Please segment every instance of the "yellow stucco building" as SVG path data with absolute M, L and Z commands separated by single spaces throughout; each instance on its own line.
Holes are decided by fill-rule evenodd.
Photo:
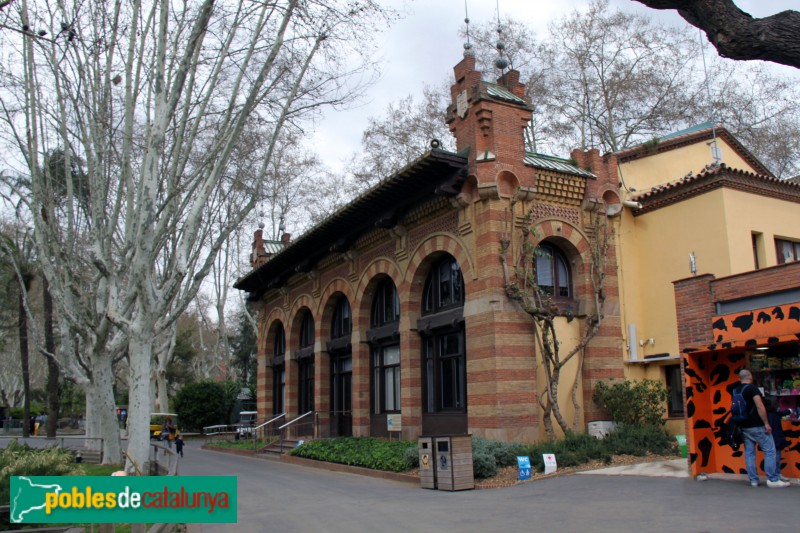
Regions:
M 777 179 L 724 128 L 707 123 L 615 154 L 618 162 L 621 193 L 631 209 L 624 209 L 617 222 L 620 301 L 627 377 L 633 379 L 652 379 L 664 381 L 671 389 L 668 428 L 675 433 L 684 433 L 684 420 L 676 307 L 672 282 L 698 274 L 712 274 L 718 278 L 799 259 L 786 251 L 800 246 L 800 220 L 800 187 L 790 181 Z

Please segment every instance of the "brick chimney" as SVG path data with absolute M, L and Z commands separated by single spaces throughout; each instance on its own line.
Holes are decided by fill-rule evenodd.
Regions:
M 494 183 L 498 172 L 503 169 L 514 171 L 518 176 L 525 173 L 521 169 L 525 157 L 524 130 L 532 118 L 532 108 L 524 94 L 525 88 L 519 81 L 519 71 L 511 70 L 502 75 L 495 84 L 482 81 L 480 72 L 475 69 L 475 57 L 467 56 L 454 67 L 455 82 L 451 87 L 451 104 L 448 108 L 446 120 L 450 130 L 455 135 L 458 151 L 470 147 L 470 165 L 469 172 L 477 177 L 479 185 Z
M 254 240 L 252 244 L 251 261 L 251 267 L 254 269 L 266 262 L 268 258 L 264 244 L 263 235 L 263 229 L 259 228 L 254 233 Z
M 585 193 L 586 199 L 604 199 L 604 194 L 607 202 L 609 198 L 606 194 L 610 191 L 614 192 L 619 199 L 619 194 L 620 182 L 618 170 L 618 164 L 616 156 L 610 153 L 601 156 L 597 148 L 588 150 L 573 149 L 570 155 L 578 167 L 592 172 L 598 178 L 595 180 L 587 180 L 587 185 Z

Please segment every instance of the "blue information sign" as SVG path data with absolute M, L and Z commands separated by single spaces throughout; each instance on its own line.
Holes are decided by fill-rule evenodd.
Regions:
M 531 469 L 530 458 L 527 456 L 517 456 L 517 461 L 519 469 L 519 474 L 518 479 L 523 480 L 530 479 L 532 475 Z

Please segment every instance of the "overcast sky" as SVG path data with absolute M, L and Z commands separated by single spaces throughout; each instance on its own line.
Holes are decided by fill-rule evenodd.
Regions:
M 383 32 L 378 39 L 378 53 L 381 60 L 381 79 L 365 93 L 363 102 L 347 110 L 327 112 L 318 124 L 311 142 L 328 168 L 339 170 L 350 154 L 360 149 L 361 135 L 367 124 L 368 117 L 377 117 L 382 115 L 388 104 L 411 94 L 417 99 L 421 96 L 424 85 L 435 85 L 452 78 L 452 68 L 463 56 L 463 42 L 458 33 L 464 27 L 465 0 L 385 0 L 384 3 L 406 13 L 405 17 Z M 576 10 L 586 9 L 589 0 L 466 0 L 471 25 L 482 24 L 496 20 L 498 3 L 501 18 L 511 17 L 529 24 L 540 38 L 546 34 L 548 24 Z M 755 17 L 768 16 L 784 10 L 798 8 L 798 2 L 790 0 L 735 0 L 738 6 Z M 626 11 L 647 14 L 667 24 L 689 26 L 675 12 L 651 10 L 632 0 L 611 0 L 611 7 L 617 6 Z M 794 73 L 789 67 L 780 67 L 788 73 Z M 709 53 L 716 53 L 715 49 L 709 48 Z

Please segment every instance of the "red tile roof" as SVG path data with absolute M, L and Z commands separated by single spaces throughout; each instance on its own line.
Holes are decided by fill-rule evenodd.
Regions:
M 772 175 L 757 174 L 739 169 L 731 168 L 723 164 L 708 166 L 698 175 L 690 174 L 676 181 L 656 186 L 632 199 L 642 204 L 642 208 L 634 211 L 636 216 L 704 193 L 718 188 L 725 187 L 756 194 L 800 203 L 800 183 L 789 180 L 776 178 Z
M 615 153 L 620 164 L 652 155 L 668 151 L 711 139 L 715 136 L 726 141 L 729 146 L 755 169 L 758 174 L 774 177 L 771 171 L 766 167 L 748 150 L 722 125 L 718 125 L 714 128 L 710 127 L 699 130 L 690 129 L 684 134 L 676 134 L 659 139 L 657 144 L 646 143 L 630 148 L 619 151 Z

